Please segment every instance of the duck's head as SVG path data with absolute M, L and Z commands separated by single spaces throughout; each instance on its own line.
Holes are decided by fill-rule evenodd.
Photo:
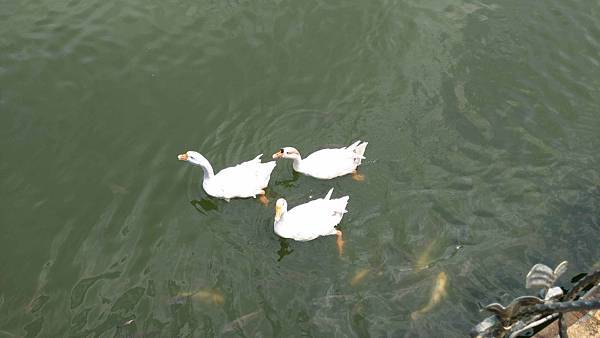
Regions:
M 194 165 L 204 167 L 209 163 L 207 159 L 199 153 L 194 151 L 187 151 L 186 153 L 178 155 L 178 160 L 182 161 L 186 161 Z
M 287 203 L 285 199 L 281 198 L 276 201 L 275 212 L 275 221 L 278 222 L 281 218 L 283 214 L 287 211 Z
M 274 154 L 272 156 L 273 159 L 285 158 L 294 159 L 302 159 L 298 150 L 292 147 L 284 147 Z

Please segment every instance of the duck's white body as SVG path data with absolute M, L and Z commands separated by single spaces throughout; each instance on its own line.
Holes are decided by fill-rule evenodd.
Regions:
M 193 164 L 201 167 L 204 171 L 204 177 L 202 185 L 206 193 L 214 197 L 225 199 L 254 197 L 265 193 L 263 189 L 267 187 L 269 182 L 271 173 L 276 165 L 276 161 L 261 163 L 261 154 L 249 161 L 244 162 L 233 167 L 224 168 L 215 175 L 211 165 L 202 155 L 196 152 L 188 151 L 187 153 L 178 157 L 181 160 L 185 160 Z
M 355 172 L 357 167 L 360 165 L 362 160 L 365 159 L 364 154 L 368 142 L 357 141 L 348 147 L 338 148 L 329 148 L 319 150 L 302 159 L 296 148 L 288 147 L 282 148 L 279 152 L 273 155 L 273 158 L 288 158 L 293 159 L 293 166 L 294 170 L 306 175 L 321 179 L 330 179 Z
M 287 212 L 287 202 L 283 199 L 277 200 L 274 228 L 275 233 L 281 237 L 293 239 L 297 241 L 309 241 L 321 236 L 336 235 L 339 231 L 334 227 L 340 223 L 343 216 L 347 211 L 346 206 L 350 196 L 346 196 L 335 199 L 331 199 L 333 187 L 324 198 L 317 199 L 297 206 Z

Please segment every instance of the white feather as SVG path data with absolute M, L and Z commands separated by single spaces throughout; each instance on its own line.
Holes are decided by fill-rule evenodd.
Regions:
M 329 148 L 319 150 L 309 155 L 305 158 L 295 162 L 294 167 L 295 170 L 306 175 L 321 179 L 330 179 L 352 173 L 360 165 L 362 160 L 365 159 L 364 154 L 368 142 L 362 142 L 359 140 L 347 147 L 339 148 Z
M 267 187 L 269 182 L 271 173 L 276 165 L 275 161 L 263 163 L 261 161 L 262 154 L 258 155 L 254 159 L 244 162 L 232 167 L 225 168 L 216 174 L 212 174 L 213 169 L 209 162 L 200 154 L 196 152 L 187 152 L 188 156 L 188 162 L 202 167 L 205 172 L 204 179 L 202 184 L 205 191 L 209 195 L 227 200 L 231 198 L 241 198 L 254 197 L 262 193 L 263 189 Z
M 330 199 L 333 189 L 333 187 L 324 198 L 316 199 L 306 203 L 297 206 L 288 211 L 284 210 L 282 215 L 279 220 L 274 222 L 274 230 L 277 235 L 299 241 L 309 241 L 321 236 L 335 235 L 337 231 L 334 227 L 339 224 L 345 212 L 347 212 L 346 207 L 350 196 L 345 196 L 335 199 Z

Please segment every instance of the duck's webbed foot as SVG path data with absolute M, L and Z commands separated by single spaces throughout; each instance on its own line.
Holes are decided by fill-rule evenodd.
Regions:
M 264 205 L 266 207 L 268 207 L 269 201 L 270 200 L 266 197 L 266 193 L 263 189 L 261 192 L 261 194 L 259 194 L 259 199 L 260 203 Z
M 356 181 L 364 181 L 365 177 L 365 176 L 357 172 L 359 171 L 355 170 L 352 173 L 352 179 Z
M 342 231 L 338 230 L 336 230 L 336 243 L 338 251 L 340 258 L 343 254 L 344 248 L 344 243 L 345 243 L 342 236 Z

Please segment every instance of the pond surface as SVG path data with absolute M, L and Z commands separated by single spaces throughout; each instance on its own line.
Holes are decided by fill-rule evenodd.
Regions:
M 565 259 L 571 263 L 564 279 L 600 265 L 600 4 L 596 1 L 373 1 L 283 1 L 25 0 L 0 2 L 0 337 L 106 337 L 253 336 L 264 337 L 460 337 L 487 315 L 479 312 L 483 304 L 508 301 L 527 292 L 523 280 L 531 265 L 540 262 L 552 266 Z M 343 146 L 359 139 L 369 141 L 360 182 L 344 177 L 324 182 L 293 173 L 290 161 L 279 162 L 270 180 L 268 209 L 254 199 L 223 201 L 208 197 L 201 189 L 202 171 L 176 159 L 178 154 L 193 149 L 205 155 L 217 170 L 265 154 L 265 159 L 282 146 L 296 146 L 304 155 L 324 146 Z M 282 196 L 293 206 L 323 195 L 333 186 L 335 196 L 350 195 L 348 211 L 341 224 L 346 242 L 344 257 L 338 257 L 334 236 L 304 243 L 280 240 L 273 232 L 274 201 Z

